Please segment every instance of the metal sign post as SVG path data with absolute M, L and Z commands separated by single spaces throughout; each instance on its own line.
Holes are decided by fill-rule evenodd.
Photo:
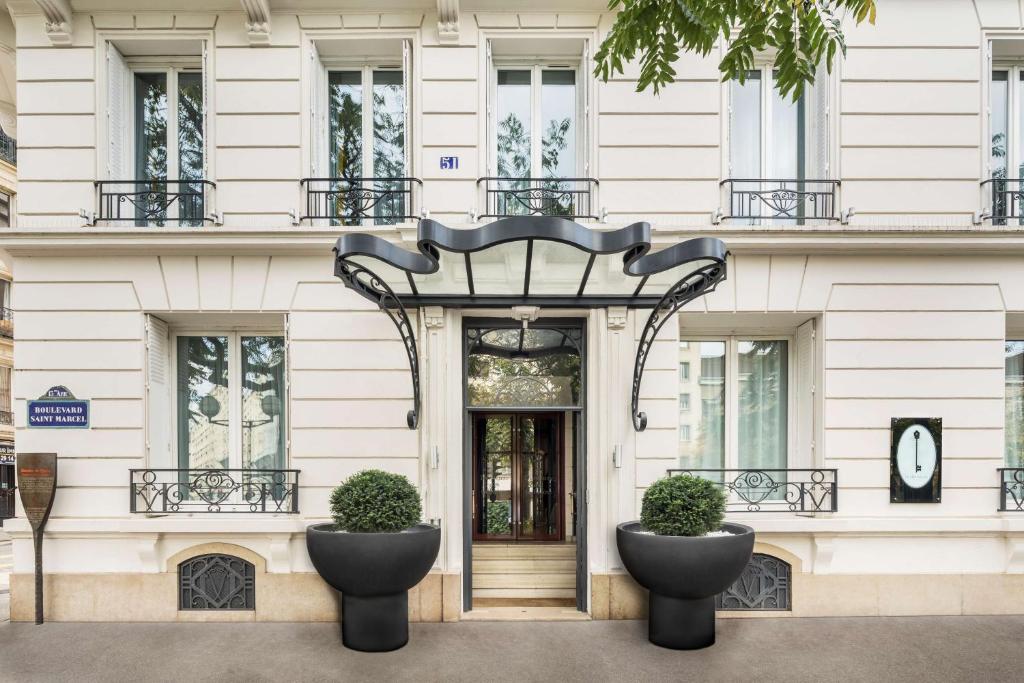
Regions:
M 43 561 L 42 548 L 44 529 L 52 507 L 56 487 L 57 467 L 57 455 L 53 453 L 18 453 L 16 457 L 17 483 L 25 513 L 32 527 L 35 559 L 35 624 L 42 624 L 44 620 L 43 583 Z

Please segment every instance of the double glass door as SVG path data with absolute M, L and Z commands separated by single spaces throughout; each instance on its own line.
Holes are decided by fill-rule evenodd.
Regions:
M 474 485 L 473 490 L 473 540 L 559 541 L 563 538 L 564 495 L 563 424 L 562 413 L 514 413 L 478 413 L 473 416 Z

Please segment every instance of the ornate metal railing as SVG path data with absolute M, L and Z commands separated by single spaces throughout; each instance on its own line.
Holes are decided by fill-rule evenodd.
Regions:
M 13 335 L 13 310 L 9 308 L 0 306 L 0 336 L 11 338 Z
M 1009 223 L 1015 224 L 1019 222 L 1024 214 L 1024 189 L 1021 185 L 1024 179 L 1016 178 L 1012 179 L 998 178 L 994 178 L 980 182 L 989 194 L 990 202 L 988 213 L 993 225 L 1005 225 Z
M 212 192 L 216 187 L 215 183 L 205 180 L 144 180 L 112 181 L 96 181 L 98 211 L 92 219 L 91 224 L 128 222 L 140 226 L 175 224 L 185 226 L 200 226 L 207 222 L 214 222 L 216 218 L 208 211 L 212 203 Z
M 728 211 L 722 219 L 778 219 L 802 221 L 812 220 L 821 221 L 839 221 L 836 197 L 840 181 L 835 180 L 783 179 L 727 179 L 720 182 L 729 192 Z
M 484 184 L 486 211 L 478 218 L 488 218 L 531 215 L 560 216 L 573 219 L 599 219 L 594 204 L 594 199 L 599 180 L 591 178 L 531 178 L 485 177 L 477 180 L 478 186 Z
M 202 512 L 225 513 L 284 513 L 295 514 L 299 512 L 298 470 L 216 469 L 131 469 L 130 474 L 130 512 L 135 513 L 181 513 Z
M 669 469 L 668 475 L 690 474 L 708 479 L 722 486 L 727 494 L 727 510 L 732 511 L 759 512 L 837 512 L 837 470 L 833 469 Z
M 10 137 L 0 128 L 0 160 L 4 161 L 14 166 L 17 166 L 17 144 L 15 139 Z
M 1024 468 L 998 468 L 1000 487 L 1000 502 L 998 511 L 1024 512 Z
M 393 224 L 420 218 L 415 202 L 417 189 L 422 187 L 422 181 L 417 178 L 306 178 L 299 181 L 305 193 L 305 213 L 299 220 L 330 220 L 334 225 Z

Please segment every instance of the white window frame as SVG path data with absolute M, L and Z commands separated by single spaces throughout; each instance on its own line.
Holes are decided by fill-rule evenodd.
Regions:
M 373 96 L 373 72 L 378 71 L 395 71 L 402 73 L 405 117 L 404 146 L 404 177 L 411 177 L 411 137 L 410 95 L 408 65 L 409 59 L 401 60 L 397 63 L 390 59 L 367 59 L 359 60 L 331 59 L 321 59 L 320 67 L 323 71 L 322 83 L 326 91 L 321 94 L 324 120 L 323 130 L 317 143 L 323 148 L 324 163 L 329 165 L 331 154 L 330 98 L 327 93 L 330 87 L 329 76 L 330 72 L 357 71 L 361 74 L 362 99 L 361 103 L 362 121 L 362 166 L 361 177 L 368 178 L 374 177 Z M 334 177 L 335 169 L 327 167 L 323 177 Z M 312 156 L 316 158 L 315 150 Z
M 208 97 L 205 92 L 206 84 L 203 74 L 202 57 L 135 57 L 125 58 L 131 76 L 128 86 L 128 159 L 132 166 L 130 174 L 136 181 L 138 163 L 136 105 L 136 74 L 146 74 L 161 73 L 166 75 L 167 105 L 167 179 L 173 181 L 180 180 L 178 122 L 179 93 L 178 76 L 182 73 L 198 73 L 203 81 L 204 95 L 204 106 Z M 209 151 L 207 138 L 208 134 L 208 114 L 204 108 L 203 147 L 203 179 L 206 180 L 206 170 Z M 170 207 L 171 211 L 176 210 L 177 202 Z
M 488 176 L 497 176 L 498 153 L 497 148 L 497 88 L 498 72 L 505 70 L 531 71 L 531 165 L 530 178 L 542 178 L 542 134 L 537 134 L 536 124 L 542 120 L 542 73 L 546 70 L 572 71 L 575 75 L 576 103 L 576 116 L 574 177 L 586 177 L 589 173 L 589 151 L 587 147 L 587 133 L 588 119 L 586 91 L 584 79 L 589 75 L 583 68 L 583 56 L 572 58 L 548 58 L 538 57 L 522 58 L 491 56 L 487 65 L 488 75 L 486 140 L 488 153 Z
M 229 431 L 228 448 L 228 469 L 244 469 L 243 454 L 242 400 L 241 338 L 253 336 L 272 336 L 281 337 L 285 355 L 285 379 L 281 401 L 281 416 L 284 420 L 285 438 L 284 469 L 290 468 L 290 441 L 288 434 L 290 412 L 287 407 L 289 403 L 289 346 L 286 329 L 231 329 L 209 328 L 175 328 L 170 331 L 169 365 L 170 391 L 170 437 L 172 469 L 183 469 L 179 460 L 181 435 L 178 430 L 178 337 L 221 336 L 228 338 L 228 427 Z
M 797 409 L 795 335 L 790 333 L 782 334 L 730 334 L 716 335 L 712 334 L 690 335 L 681 330 L 681 341 L 694 342 L 725 342 L 725 393 L 724 458 L 723 469 L 743 469 L 739 462 L 738 442 L 739 406 L 738 396 L 739 392 L 738 349 L 740 342 L 755 341 L 787 341 L 786 458 L 781 469 L 800 468 L 794 461 L 799 457 L 795 454 L 796 417 Z M 695 400 L 703 400 L 699 395 Z M 693 375 L 691 370 L 691 383 Z

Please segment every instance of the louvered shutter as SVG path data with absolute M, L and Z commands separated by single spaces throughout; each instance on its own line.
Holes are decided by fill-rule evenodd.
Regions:
M 114 45 L 107 42 L 107 137 L 108 150 L 107 159 L 107 178 L 113 180 L 125 180 L 131 178 L 132 172 L 130 168 L 128 136 L 129 125 L 128 106 L 131 74 L 123 57 Z
M 413 143 L 413 132 L 411 128 L 411 95 L 409 86 L 411 73 L 411 44 L 409 40 L 402 40 L 402 94 L 403 98 L 404 164 L 403 174 L 411 177 L 411 151 Z
M 210 155 L 208 150 L 212 149 L 210 144 L 212 127 L 211 122 L 211 111 L 210 102 L 212 94 L 211 90 L 212 76 L 209 56 L 210 50 L 208 41 L 203 41 L 202 62 L 202 116 L 203 128 L 202 132 L 203 150 L 203 179 L 210 180 L 211 176 L 208 160 Z M 212 207 L 207 207 L 208 214 Z
M 323 177 L 331 175 L 326 168 L 326 162 L 329 132 L 327 118 L 327 85 L 326 72 L 314 41 L 311 52 L 310 75 L 311 90 L 310 95 L 310 165 L 311 177 Z
M 787 466 L 791 468 L 812 467 L 816 465 L 814 444 L 816 425 L 815 414 L 816 366 L 815 321 L 811 319 L 797 329 L 795 341 L 795 361 L 796 365 L 795 380 L 795 438 L 791 440 L 794 445 L 794 452 Z
M 827 71 L 823 66 L 818 69 L 814 84 L 805 95 L 807 99 L 809 116 L 808 140 L 807 179 L 813 179 L 822 180 L 831 178 L 830 158 L 830 138 L 829 134 L 830 124 L 830 79 Z
M 169 332 L 167 323 L 152 315 L 146 315 L 146 378 L 148 466 L 152 468 L 175 467 L 171 457 L 170 438 L 170 374 Z
M 590 44 L 588 40 L 584 40 L 583 52 L 581 56 L 582 67 L 579 71 L 580 105 L 581 117 L 580 124 L 580 156 L 582 160 L 582 172 L 584 177 L 589 177 L 591 173 L 590 152 L 590 131 L 589 122 L 590 100 L 590 76 L 592 72 L 590 61 Z M 589 207 L 589 212 L 594 212 L 593 207 Z

